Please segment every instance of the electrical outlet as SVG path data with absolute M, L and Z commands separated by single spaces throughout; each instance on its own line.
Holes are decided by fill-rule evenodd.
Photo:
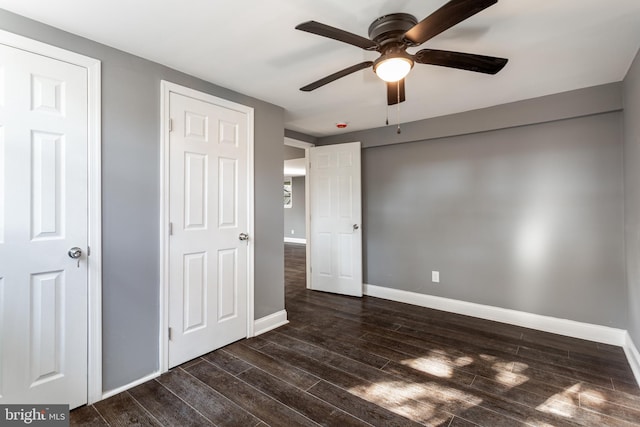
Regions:
M 432 271 L 432 282 L 437 283 L 441 282 L 440 281 L 439 271 Z
M 294 229 L 291 229 L 291 234 L 294 235 L 295 233 Z

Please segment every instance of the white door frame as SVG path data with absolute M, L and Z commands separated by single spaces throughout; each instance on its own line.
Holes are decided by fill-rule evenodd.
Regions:
M 163 80 L 161 80 L 161 109 L 160 196 L 160 278 L 159 359 L 160 373 L 168 371 L 169 360 L 168 356 L 169 348 L 168 332 L 169 324 L 169 211 L 169 142 L 170 120 L 169 101 L 171 92 L 244 113 L 247 118 L 247 182 L 249 183 L 247 191 L 247 228 L 249 236 L 254 236 L 254 109 L 250 107 L 220 98 L 186 87 Z M 254 243 L 252 238 L 248 242 L 247 257 L 247 338 L 254 336 Z
M 99 60 L 75 53 L 2 30 L 0 30 L 0 44 L 69 63 L 86 69 L 88 78 L 88 214 L 88 313 L 88 340 L 87 393 L 88 405 L 103 399 L 102 384 L 102 246 L 101 207 L 101 64 Z
M 305 166 L 306 170 L 305 183 L 305 222 L 306 250 L 306 287 L 311 290 L 311 253 L 310 248 L 312 244 L 310 230 L 311 221 L 310 208 L 310 186 L 308 177 L 309 175 L 309 149 L 316 146 L 314 144 L 286 137 L 284 139 L 284 145 L 302 149 L 305 151 Z

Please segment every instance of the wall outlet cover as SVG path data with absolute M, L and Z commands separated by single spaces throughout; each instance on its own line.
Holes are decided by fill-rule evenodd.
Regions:
M 439 271 L 432 271 L 432 282 L 437 283 L 439 283 L 440 279 L 439 275 Z

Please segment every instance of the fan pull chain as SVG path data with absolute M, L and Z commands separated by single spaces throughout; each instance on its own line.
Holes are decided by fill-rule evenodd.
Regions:
M 400 83 L 398 82 L 396 86 L 397 86 L 397 134 L 401 134 L 400 123 Z
M 386 122 L 385 120 L 386 125 L 389 125 L 389 107 L 387 104 L 386 113 Z

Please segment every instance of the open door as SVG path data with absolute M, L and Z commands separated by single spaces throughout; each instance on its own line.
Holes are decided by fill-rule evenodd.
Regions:
M 310 270 L 310 289 L 361 297 L 363 285 L 362 276 L 361 186 L 361 161 L 360 157 L 361 143 L 350 143 L 309 148 L 310 220 L 310 229 L 309 242 L 311 255 Z

